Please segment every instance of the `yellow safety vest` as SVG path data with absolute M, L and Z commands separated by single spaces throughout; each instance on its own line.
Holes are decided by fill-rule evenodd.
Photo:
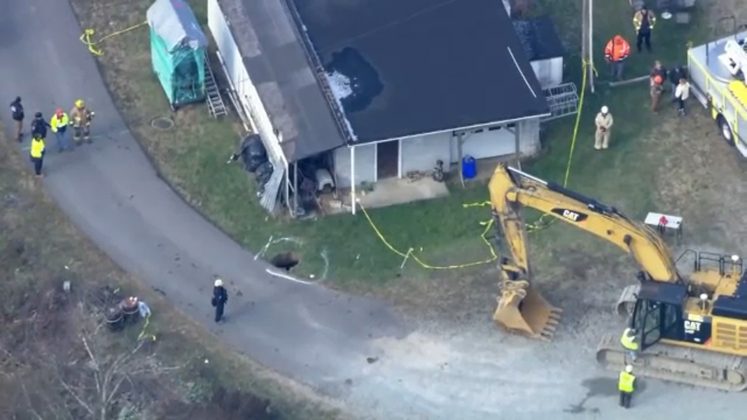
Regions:
M 45 144 L 43 140 L 44 139 L 38 138 L 40 139 L 34 138 L 31 143 L 30 154 L 31 158 L 41 158 L 43 153 L 45 149 Z
M 619 391 L 623 392 L 632 393 L 634 390 L 634 384 L 636 377 L 632 374 L 625 371 L 620 372 L 618 385 Z
M 637 351 L 639 349 L 639 345 L 635 340 L 635 336 L 631 332 L 631 328 L 626 328 L 622 335 L 620 340 L 621 344 L 625 349 L 633 351 Z
M 56 133 L 58 130 L 58 126 L 59 128 L 66 127 L 69 123 L 69 119 L 67 114 L 63 112 L 62 117 L 58 118 L 56 114 L 51 117 L 50 124 L 51 130 Z
M 644 16 L 644 15 L 641 11 L 637 11 L 634 15 L 633 19 L 633 23 L 636 31 L 640 30 Z M 647 11 L 647 15 L 649 22 L 649 29 L 653 31 L 656 21 L 656 17 L 654 13 L 650 11 Z

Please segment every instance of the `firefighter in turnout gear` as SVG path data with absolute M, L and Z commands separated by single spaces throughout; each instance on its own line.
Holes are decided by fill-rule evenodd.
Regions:
M 94 112 L 89 110 L 86 106 L 84 100 L 80 99 L 75 101 L 75 105 L 70 112 L 70 118 L 72 122 L 73 130 L 73 138 L 76 144 L 81 144 L 81 138 L 88 143 L 91 143 L 90 134 L 90 128 L 91 122 L 94 116 Z
M 636 44 L 638 53 L 641 52 L 643 43 L 645 43 L 646 48 L 650 53 L 651 49 L 651 34 L 656 23 L 656 15 L 644 5 L 641 9 L 634 13 L 633 22 L 637 37 Z
M 636 382 L 636 378 L 633 373 L 633 367 L 627 364 L 623 371 L 620 372 L 619 376 L 618 385 L 618 389 L 620 393 L 620 399 L 619 404 L 626 409 L 630 407 L 633 391 L 634 393 Z

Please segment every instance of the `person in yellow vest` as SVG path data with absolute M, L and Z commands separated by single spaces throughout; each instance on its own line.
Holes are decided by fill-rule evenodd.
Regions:
M 35 133 L 32 139 L 30 147 L 30 158 L 34 166 L 35 174 L 39 178 L 43 176 L 42 173 L 43 160 L 45 152 L 45 143 L 43 138 L 38 134 L 40 133 Z
M 50 120 L 50 128 L 55 135 L 59 152 L 61 152 L 68 148 L 72 150 L 72 145 L 68 146 L 66 131 L 69 124 L 69 117 L 61 108 L 57 108 Z
M 627 351 L 633 362 L 635 362 L 637 358 L 639 347 L 636 336 L 636 330 L 631 328 L 626 328 L 623 333 L 620 340 L 622 347 Z
M 633 18 L 633 24 L 636 32 L 637 38 L 636 44 L 638 52 L 641 52 L 644 41 L 648 52 L 651 52 L 651 34 L 656 22 L 656 15 L 644 5 L 639 10 L 635 12 Z
M 73 130 L 73 138 L 76 144 L 80 144 L 81 140 L 81 136 L 86 143 L 91 143 L 90 134 L 90 125 L 95 113 L 87 108 L 83 99 L 79 99 L 75 101 L 74 107 L 70 110 L 70 119 L 72 120 Z
M 618 387 L 620 394 L 620 398 L 619 405 L 625 408 L 629 408 L 631 403 L 632 395 L 635 389 L 636 382 L 636 378 L 634 374 L 632 365 L 626 365 L 623 371 L 619 373 Z

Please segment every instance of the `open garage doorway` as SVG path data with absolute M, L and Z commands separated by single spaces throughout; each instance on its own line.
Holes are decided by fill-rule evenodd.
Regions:
M 382 179 L 396 177 L 398 176 L 399 160 L 400 156 L 399 155 L 400 149 L 399 144 L 399 140 L 384 142 L 376 144 L 377 166 L 377 179 Z

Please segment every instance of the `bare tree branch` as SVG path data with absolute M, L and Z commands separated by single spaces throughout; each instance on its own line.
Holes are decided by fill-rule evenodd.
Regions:
M 84 345 L 85 349 L 88 354 L 90 359 L 93 364 L 95 372 L 94 375 L 97 393 L 101 393 L 101 388 L 102 390 L 101 383 L 99 376 L 100 368 L 99 363 L 93 353 L 86 339 L 85 334 L 81 334 L 81 338 Z
M 169 366 L 156 366 L 150 365 L 139 368 L 133 369 L 129 371 L 130 375 L 136 376 L 140 374 L 149 373 L 157 373 L 175 371 L 184 369 L 188 366 L 189 362 L 185 362 L 179 365 Z
M 122 374 L 119 379 L 114 386 L 107 399 L 105 402 L 105 406 L 107 406 L 112 402 L 112 398 L 116 395 L 121 385 L 125 380 L 129 380 L 129 375 L 125 374 Z
M 59 378 L 59 381 L 66 390 L 91 416 L 94 416 L 94 412 L 88 404 L 84 402 L 78 394 L 73 390 L 71 386 L 66 383 L 62 378 Z
M 32 404 L 30 396 L 26 387 L 25 383 L 22 383 L 22 390 L 23 392 L 31 414 L 33 414 L 36 419 L 39 420 L 44 420 L 44 419 L 35 409 Z

